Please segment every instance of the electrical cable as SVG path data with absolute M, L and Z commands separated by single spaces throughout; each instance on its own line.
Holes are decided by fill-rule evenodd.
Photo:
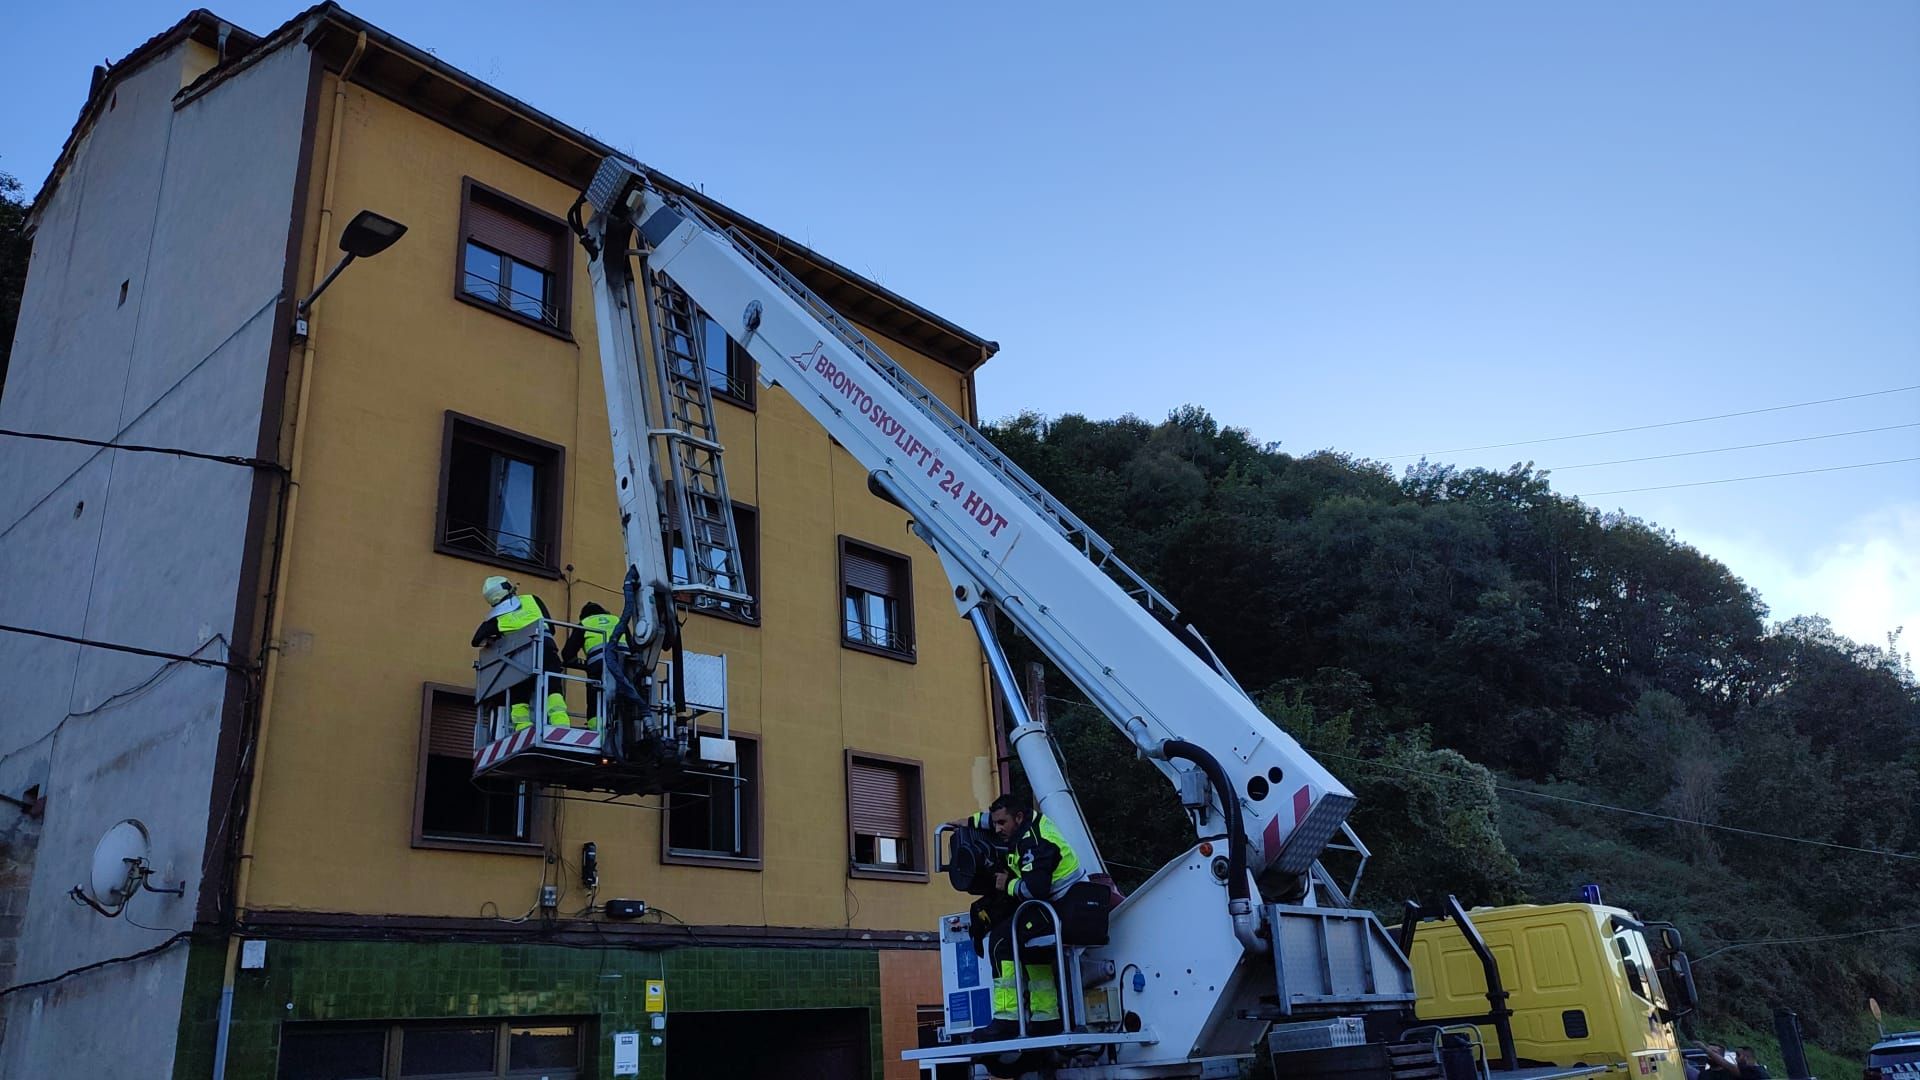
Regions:
M 1761 414 L 1920 390 L 1920 384 L 1882 390 L 1755 409 L 1738 411 L 1673 421 L 1624 427 L 1569 435 L 1421 452 L 1392 455 L 1382 460 L 1392 460 L 1485 450 L 1567 441 L 1616 434 L 1665 428 L 1737 417 Z
M 1496 782 L 1489 785 L 1498 791 L 1674 823 L 1756 837 L 1895 859 L 1920 862 L 1920 854 L 1856 846 L 1709 822 L 1500 784 Z M 1479 786 L 1480 782 L 1472 779 L 1398 766 L 1366 758 L 1321 751 L 1312 756 L 1352 761 L 1361 764 L 1452 782 Z
M 1636 463 L 1729 452 L 1748 449 L 1794 444 L 1871 433 L 1920 427 L 1920 421 L 1812 436 L 1745 444 L 1734 446 L 1571 465 L 1546 467 L 1543 471 L 1552 472 L 1562 472 L 1580 469 L 1631 463 Z
M 266 469 L 283 474 L 290 472 L 286 467 L 275 461 L 237 455 L 222 455 L 179 448 L 117 443 L 74 436 L 65 436 L 0 428 L 0 435 L 31 440 L 82 445 L 132 452 L 165 454 L 199 460 L 204 460 L 244 467 Z
M 47 978 L 14 984 L 0 989 L 0 998 L 22 991 L 53 984 L 74 976 L 102 968 L 145 958 L 156 954 L 191 936 L 191 931 L 184 930 L 176 932 L 160 943 L 135 952 L 105 959 L 70 969 L 59 974 Z
M 0 624 L 0 631 L 9 632 L 61 641 L 73 644 L 209 667 L 217 667 L 244 674 L 250 674 L 253 669 L 250 665 L 244 665 L 225 660 L 215 660 L 188 654 L 172 653 L 94 639 L 83 638 L 42 630 L 5 624 Z
M 1606 495 L 1699 487 L 1764 479 L 1852 470 L 1871 467 L 1920 461 L 1920 456 L 1844 465 L 1712 480 L 1584 493 L 1574 496 L 1578 498 L 1589 498 Z
M 1585 807 L 1760 838 L 1777 840 L 1908 861 L 1920 861 L 1920 854 L 1856 846 L 1703 821 L 1512 786 L 1494 782 L 1489 785 L 1496 791 L 1577 805 Z M 1406 773 L 1442 781 L 1482 786 L 1478 780 L 1396 765 L 1374 759 L 1326 751 L 1309 751 L 1311 757 L 1344 760 L 1371 767 Z M 1049 700 L 1063 704 L 1091 708 L 1087 703 L 1049 696 Z
M 661 907 L 648 905 L 648 913 L 661 917 L 653 920 L 657 925 L 663 919 L 670 919 L 686 930 L 690 938 L 698 944 L 704 945 L 709 944 L 701 938 L 693 926 L 677 915 Z
M 70 711 L 44 733 L 30 741 L 0 755 L 1 763 L 53 736 L 70 720 L 89 717 L 105 711 L 123 701 L 137 696 L 161 681 L 164 677 L 187 663 L 183 660 L 171 660 L 160 666 L 146 679 L 135 685 L 114 693 L 92 708 L 79 711 Z M 194 650 L 195 654 L 213 643 L 228 645 L 228 640 L 223 634 L 216 634 Z
M 1901 926 L 1879 928 L 1850 932 L 1789 938 L 1767 939 L 1730 943 L 1692 960 L 1692 965 L 1697 965 L 1722 953 L 1738 949 L 1769 945 L 1793 944 L 1848 939 L 1885 934 L 1920 931 L 1920 922 Z
M 138 413 L 121 426 L 116 435 L 125 433 L 143 420 L 174 392 L 237 338 L 262 315 L 271 310 L 282 300 L 282 294 L 277 291 L 241 322 L 211 350 L 201 357 L 164 390 L 156 396 Z M 34 513 L 99 456 L 97 452 L 71 471 L 4 528 L 0 528 L 0 539 L 4 537 Z

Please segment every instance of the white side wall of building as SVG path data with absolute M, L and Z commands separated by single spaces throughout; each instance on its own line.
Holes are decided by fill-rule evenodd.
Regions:
M 307 49 L 288 46 L 178 109 L 182 45 L 123 77 L 40 214 L 0 427 L 251 457 L 257 449 L 274 321 L 293 209 L 309 75 Z M 229 672 L 0 632 L 0 776 L 41 776 L 47 806 L 18 943 L 15 983 L 38 980 L 150 947 L 193 925 L 209 820 L 211 785 Z M 244 467 L 158 455 L 9 440 L 0 455 L 0 622 L 174 653 L 249 660 L 257 642 L 224 642 L 232 629 L 246 543 L 253 471 Z M 170 1075 L 188 952 L 184 942 L 149 958 L 108 966 L 8 996 L 0 1075 Z M 66 891 L 86 879 L 96 839 L 115 822 L 132 816 L 149 826 L 158 878 L 187 888 L 184 898 L 144 893 L 113 921 L 73 903 Z

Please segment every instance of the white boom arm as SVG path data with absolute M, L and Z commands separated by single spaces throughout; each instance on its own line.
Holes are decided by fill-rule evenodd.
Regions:
M 987 617 L 990 604 L 1029 637 L 1176 786 L 1202 840 L 1226 840 L 1229 857 L 1212 859 L 1204 842 L 1161 870 L 1114 914 L 1110 945 L 1097 950 L 1133 972 L 1127 1008 L 1149 1018 L 1154 1043 L 1121 1050 L 1122 1057 L 1142 1062 L 1194 1060 L 1209 1049 L 1250 1043 L 1260 1029 L 1237 1006 L 1273 977 L 1249 974 L 1248 958 L 1278 950 L 1249 893 L 1263 872 L 1307 876 L 1356 801 L 1348 790 L 1254 706 L 1192 631 L 1176 626 L 1170 605 L 1114 557 L 1110 548 L 973 429 L 737 230 L 722 230 L 689 202 L 659 191 L 637 165 L 609 157 L 586 196 L 597 217 L 588 239 L 594 259 L 624 262 L 630 236 L 648 271 L 668 279 L 755 358 L 762 383 L 780 386 L 870 473 L 870 488 L 908 512 L 914 529 L 940 556 L 958 611 L 973 622 L 1016 717 L 1013 741 L 1041 807 L 1095 869 L 1098 857 L 1044 732 L 1027 718 Z M 632 393 L 619 373 L 608 372 L 609 397 Z M 621 470 L 621 482 L 638 486 L 640 461 Z M 644 513 L 622 490 L 622 513 Z M 1224 899 L 1228 920 L 1205 919 Z M 592 238 L 605 236 L 609 250 L 594 251 Z
M 1043 650 L 1177 784 L 1186 767 L 1164 759 L 1161 746 L 1170 741 L 1198 744 L 1224 767 L 1243 810 L 1248 870 L 1305 874 L 1337 831 L 1354 800 L 1349 791 L 1253 705 L 1251 701 L 1097 565 L 1001 472 L 961 441 L 986 446 L 986 440 L 956 417 L 930 417 L 923 404 L 933 396 L 743 238 L 710 224 L 694 207 L 647 186 L 636 168 L 609 158 L 590 201 L 624 199 L 655 272 L 664 273 L 755 357 L 763 383 L 781 386 L 869 471 L 874 489 L 907 510 L 953 580 L 956 604 L 963 616 L 989 600 Z M 1227 821 L 1217 793 L 1210 793 L 1200 829 L 1218 835 Z

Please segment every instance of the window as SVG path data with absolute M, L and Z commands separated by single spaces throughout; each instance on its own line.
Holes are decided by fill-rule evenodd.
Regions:
M 563 336 L 568 334 L 571 252 L 567 226 L 559 219 L 468 179 L 464 183 L 456 297 L 530 326 Z
M 449 411 L 445 420 L 436 551 L 548 577 L 557 577 L 564 450 L 560 447 Z
M 277 1080 L 467 1080 L 473 1078 L 572 1080 L 586 1073 L 586 1043 L 579 1022 L 524 1018 L 507 1020 L 465 1020 L 451 1023 L 351 1024 L 292 1022 L 282 1026 Z
M 759 535 L 757 509 L 735 501 L 732 505 L 733 524 L 744 576 L 743 589 L 751 599 L 745 603 L 698 597 L 693 610 L 703 614 L 727 618 L 754 625 L 758 624 Z M 670 507 L 670 515 L 674 523 L 666 538 L 671 563 L 670 574 L 675 583 L 686 584 L 691 581 L 683 532 L 678 526 L 678 511 Z M 724 559 L 716 553 L 714 583 L 721 587 L 732 587 L 732 581 L 725 572 Z
M 755 408 L 755 366 L 751 355 L 728 335 L 718 323 L 703 314 L 701 318 L 703 337 L 703 354 L 710 385 L 715 397 L 749 409 Z
M 539 854 L 542 846 L 536 841 L 540 800 L 531 784 L 509 780 L 474 780 L 472 758 L 476 714 L 471 689 L 429 683 L 424 689 L 413 843 L 414 847 L 441 847 Z
M 842 585 L 843 644 L 847 647 L 910 661 L 914 660 L 911 593 L 911 562 L 906 556 L 844 538 L 840 537 L 840 573 Z
M 927 865 L 920 839 L 925 834 L 921 782 L 921 764 L 916 761 L 848 750 L 846 762 L 851 876 L 927 881 Z
M 737 761 L 735 777 L 690 776 L 668 791 L 664 797 L 662 862 L 752 868 L 760 867 L 760 778 L 758 740 L 754 736 L 730 733 L 736 744 Z M 703 733 L 717 736 L 716 730 Z

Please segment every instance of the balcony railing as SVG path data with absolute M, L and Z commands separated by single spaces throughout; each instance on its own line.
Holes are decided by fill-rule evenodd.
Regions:
M 557 330 L 560 326 L 558 306 L 541 297 L 515 290 L 504 284 L 467 270 L 463 287 L 468 295 L 484 302 L 498 306 Z
M 509 559 L 540 565 L 550 565 L 550 553 L 547 545 L 536 538 L 523 536 L 494 528 L 454 521 L 449 523 L 443 541 L 446 546 L 466 550 L 496 558 Z
M 847 641 L 891 652 L 910 654 L 914 646 L 912 637 L 895 627 L 870 624 L 853 620 L 845 620 L 843 635 Z

